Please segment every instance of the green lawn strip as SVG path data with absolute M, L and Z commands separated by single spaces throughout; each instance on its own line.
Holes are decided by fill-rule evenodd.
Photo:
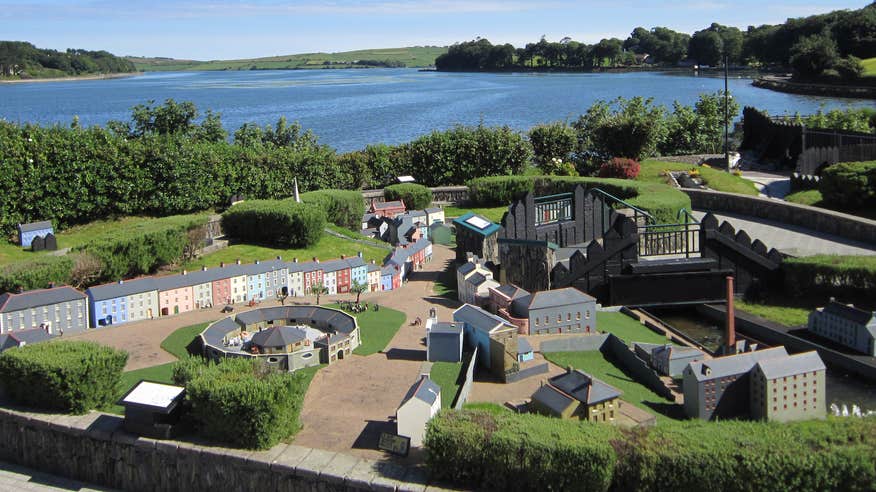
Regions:
M 387 250 L 391 250 L 391 244 L 366 236 L 359 232 L 350 230 L 343 227 L 328 223 L 326 227 L 335 233 L 340 234 L 348 238 L 358 241 L 364 241 L 375 247 Z
M 62 231 L 55 230 L 59 249 L 72 248 L 83 245 L 98 238 L 112 235 L 116 236 L 136 232 L 147 232 L 170 225 L 187 224 L 197 220 L 205 220 L 210 213 L 196 213 L 198 214 L 179 215 L 160 218 L 144 217 L 125 217 L 117 219 L 99 220 L 86 224 L 71 227 Z M 17 245 L 5 241 L 0 244 L 0 265 L 16 261 L 33 259 L 37 256 L 51 254 L 51 252 L 34 252 L 23 249 Z
M 793 203 L 812 206 L 821 207 L 822 205 L 822 196 L 819 190 L 805 190 L 789 194 L 785 198 L 786 201 Z
M 251 263 L 257 260 L 268 260 L 280 256 L 285 260 L 290 261 L 294 258 L 298 258 L 302 262 L 311 261 L 314 256 L 322 261 L 339 258 L 341 255 L 354 256 L 361 250 L 365 262 L 374 260 L 381 265 L 389 250 L 383 248 L 360 243 L 328 234 L 324 234 L 317 244 L 308 248 L 287 249 L 248 244 L 235 244 L 228 247 L 206 255 L 187 263 L 179 269 L 197 270 L 203 266 L 215 267 L 222 263 L 230 264 L 240 259 L 242 263 Z
M 611 333 L 623 340 L 628 344 L 635 342 L 662 344 L 669 343 L 666 337 L 651 330 L 623 313 L 615 312 L 598 311 L 596 314 L 597 318 L 597 324 L 596 329 L 601 332 Z
M 188 354 L 186 347 L 211 323 L 203 323 L 180 328 L 172 333 L 162 341 L 161 348 L 175 356 L 179 359 L 185 358 Z
M 434 362 L 431 369 L 430 377 L 441 389 L 441 404 L 442 408 L 450 408 L 454 401 L 459 391 L 462 381 L 461 376 L 462 362 Z
M 367 356 L 384 350 L 388 344 L 405 322 L 407 316 L 402 312 L 381 306 L 378 311 L 374 311 L 369 302 L 369 310 L 358 314 L 348 313 L 356 317 L 360 329 L 361 343 L 353 352 L 358 355 Z M 325 306 L 337 309 L 341 307 L 337 304 L 329 304 Z
M 698 170 L 706 186 L 717 191 L 750 195 L 757 196 L 759 192 L 753 182 L 746 179 L 718 169 L 702 166 L 691 166 L 690 164 L 667 162 L 651 160 L 646 160 L 641 163 L 641 169 L 637 180 L 646 182 L 664 184 L 668 183 L 668 178 L 662 175 L 664 171 L 688 171 L 694 168 Z
M 496 403 L 488 402 L 473 402 L 471 403 L 466 403 L 462 406 L 464 410 L 480 410 L 488 412 L 494 414 L 503 414 L 508 413 L 512 410 L 504 406 Z
M 737 300 L 735 304 L 738 309 L 771 321 L 790 327 L 805 326 L 808 322 L 808 317 L 812 309 L 808 309 L 800 307 L 766 304 Z
M 566 352 L 548 352 L 543 354 L 549 361 L 563 368 L 570 366 L 583 371 L 611 386 L 615 387 L 623 392 L 621 399 L 643 410 L 655 415 L 658 422 L 671 420 L 659 410 L 671 412 L 672 404 L 662 397 L 634 380 L 621 369 L 606 359 L 600 351 Z M 675 415 L 681 415 L 676 408 Z
M 507 206 L 472 208 L 449 206 L 444 208 L 445 217 L 448 219 L 461 216 L 468 212 L 473 212 L 482 216 L 496 223 L 501 223 L 504 213 L 508 210 L 508 206 Z
M 876 57 L 872 58 L 864 59 L 861 63 L 864 69 L 864 76 L 876 76 Z

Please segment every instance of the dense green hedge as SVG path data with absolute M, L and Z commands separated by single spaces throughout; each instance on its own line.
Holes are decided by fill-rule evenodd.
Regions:
M 876 160 L 867 162 L 857 162 L 841 163 L 830 166 L 823 170 L 819 185 L 819 190 L 826 206 L 841 209 L 852 209 L 876 205 Z
M 422 210 L 430 206 L 433 198 L 431 190 L 427 187 L 419 184 L 411 183 L 402 183 L 388 186 L 384 188 L 384 197 L 386 201 L 391 201 L 402 200 L 408 210 Z
M 69 341 L 57 341 L 30 345 L 5 351 L 0 357 L 0 370 L 3 374 L 2 385 L 12 399 L 22 404 L 39 408 L 79 414 L 114 403 L 123 370 L 128 358 L 127 352 L 99 345 L 93 342 Z
M 546 195 L 572 191 L 579 183 L 587 189 L 598 188 L 652 214 L 659 223 L 676 223 L 678 211 L 682 208 L 691 209 L 690 199 L 686 194 L 666 185 L 655 183 L 619 179 L 603 178 L 557 176 L 495 176 L 475 179 L 468 181 L 470 199 L 475 206 L 495 206 L 506 205 L 532 191 L 538 195 Z
M 491 490 L 761 490 L 872 490 L 876 484 L 876 419 L 829 419 L 788 424 L 732 421 L 722 422 L 669 422 L 651 429 L 622 430 L 614 426 L 561 420 L 538 416 L 473 410 L 458 412 L 443 412 L 429 422 L 426 438 L 427 462 L 434 477 L 463 486 Z
M 786 258 L 782 264 L 785 285 L 788 292 L 799 294 L 807 294 L 820 293 L 825 299 L 831 295 L 843 299 L 853 296 L 871 294 L 876 291 L 876 257 L 867 256 L 817 255 L 808 257 L 792 258 Z
M 206 364 L 196 359 L 182 360 L 174 366 L 174 382 L 186 386 L 186 398 L 192 418 L 199 431 L 207 437 L 245 448 L 266 449 L 291 436 L 300 429 L 299 416 L 307 385 L 306 377 L 300 373 L 287 373 L 264 368 L 260 361 L 246 358 L 228 358 L 217 364 Z
M 27 290 L 46 288 L 53 282 L 59 285 L 70 283 L 71 271 L 73 264 L 73 259 L 68 256 L 40 256 L 30 260 L 11 263 L 0 268 L 0 292 L 15 292 L 20 288 Z
M 365 209 L 364 199 L 361 191 L 335 190 L 320 190 L 301 194 L 302 202 L 315 205 L 326 212 L 328 222 L 357 231 L 361 228 L 361 222 Z
M 326 224 L 326 214 L 320 207 L 311 204 L 274 200 L 252 200 L 234 205 L 222 215 L 222 226 L 225 233 L 234 239 L 288 247 L 307 247 L 316 243 L 322 235 Z
M 205 224 L 208 216 L 204 215 L 183 223 L 168 220 L 168 223 L 154 222 L 146 229 L 108 232 L 75 249 L 79 251 L 83 251 L 92 255 L 100 261 L 102 268 L 98 280 L 112 281 L 155 271 L 158 267 L 174 263 L 180 260 L 189 241 L 188 232 Z

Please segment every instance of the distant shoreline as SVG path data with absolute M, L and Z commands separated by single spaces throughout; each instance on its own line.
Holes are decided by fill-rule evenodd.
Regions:
M 827 97 L 834 97 L 864 99 L 876 99 L 876 86 L 858 86 L 834 84 L 798 82 L 786 77 L 766 76 L 755 79 L 752 83 L 753 86 L 778 92 Z
M 128 73 L 104 74 L 100 74 L 77 76 L 45 78 L 27 79 L 0 79 L 0 84 L 40 83 L 49 82 L 84 81 L 82 80 L 95 80 L 114 79 L 132 77 L 145 74 L 142 72 L 130 72 Z

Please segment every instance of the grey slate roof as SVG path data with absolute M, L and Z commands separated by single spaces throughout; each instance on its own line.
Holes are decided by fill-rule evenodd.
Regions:
M 705 355 L 704 352 L 693 347 L 670 345 L 661 345 L 653 348 L 651 352 L 652 356 L 656 358 L 665 355 L 670 360 L 694 357 L 701 357 Z
M 18 341 L 6 334 L 0 334 L 0 353 L 10 348 L 17 347 L 19 346 Z
M 824 308 L 824 312 L 836 316 L 849 320 L 861 325 L 867 325 L 874 317 L 874 313 L 866 310 L 834 301 L 832 301 Z
M 261 347 L 282 347 L 302 341 L 306 338 L 306 332 L 298 328 L 287 326 L 277 326 L 268 328 L 252 335 L 252 343 Z
M 154 278 L 150 277 L 145 277 L 95 286 L 85 290 L 95 301 L 99 301 L 116 298 L 158 290 L 157 284 Z
M 722 377 L 741 374 L 750 371 L 753 366 L 760 361 L 772 358 L 783 357 L 787 357 L 787 352 L 783 346 L 739 354 L 714 358 L 707 361 L 698 361 L 692 362 L 686 367 L 685 371 L 690 369 L 693 376 L 699 381 L 705 381 Z M 708 368 L 711 372 L 707 374 L 706 368 Z
M 404 206 L 403 201 L 389 201 L 387 202 L 374 202 L 373 204 L 376 211 L 384 210 L 390 208 L 395 208 Z
M 351 269 L 361 267 L 366 265 L 364 259 L 358 256 L 353 256 L 344 260 Z
M 457 323 L 439 322 L 432 325 L 430 329 L 430 334 L 447 334 L 458 335 L 462 333 L 463 329 L 462 325 Z
M 428 214 L 430 214 L 437 213 L 442 211 L 442 208 L 438 207 L 429 207 L 431 208 L 426 208 L 424 211 Z
M 240 329 L 241 325 L 236 322 L 233 317 L 226 317 L 210 325 L 202 334 L 206 344 L 219 347 L 223 347 L 223 338 L 230 332 Z
M 439 396 L 441 390 L 439 386 L 427 376 L 422 376 L 408 391 L 399 406 L 399 408 L 413 398 L 423 401 L 431 406 Z
M 529 310 L 537 309 L 571 305 L 591 302 L 595 302 L 596 299 L 572 287 L 539 292 L 530 295 Z
M 348 263 L 344 260 L 337 259 L 333 260 L 322 262 L 322 268 L 325 273 L 341 271 L 342 270 L 349 269 L 350 267 Z
M 489 333 L 498 327 L 515 327 L 503 319 L 478 307 L 469 304 L 465 304 L 454 312 L 453 315 L 454 320 L 466 323 L 475 329 Z
M 811 351 L 788 356 L 767 359 L 756 362 L 767 379 L 772 379 L 790 376 L 807 372 L 818 371 L 827 369 L 816 351 Z
M 534 351 L 531 345 L 526 339 L 522 337 L 518 337 L 518 353 L 528 353 Z
M 29 232 L 47 229 L 53 229 L 52 221 L 40 221 L 36 222 L 21 224 L 17 225 L 20 232 Z
M 554 388 L 549 384 L 543 384 L 532 396 L 532 400 L 537 401 L 548 408 L 552 411 L 558 414 L 562 414 L 574 401 L 573 399 Z
M 594 404 L 611 399 L 619 397 L 623 392 L 579 370 L 574 370 L 553 377 L 549 379 L 549 383 L 564 393 L 588 405 Z
M 482 284 L 487 280 L 485 276 L 483 274 L 479 273 L 475 273 L 466 280 L 468 282 L 472 284 L 473 285 L 478 286 Z
M 40 342 L 48 340 L 55 337 L 42 328 L 33 328 L 29 329 L 9 332 L 8 335 L 16 340 L 27 344 Z
M 372 272 L 379 271 L 381 270 L 381 266 L 380 265 L 368 263 L 367 266 L 367 270 L 369 273 Z
M 476 269 L 476 265 L 472 262 L 466 262 L 466 263 L 460 266 L 457 270 L 458 272 L 463 274 L 464 275 L 469 273 L 475 270 Z
M 27 291 L 20 294 L 6 293 L 0 295 L 0 312 L 13 312 L 38 307 L 52 305 L 75 300 L 86 299 L 85 294 L 69 286 L 62 286 L 49 289 L 42 289 Z
M 529 294 L 530 293 L 518 287 L 511 284 L 504 284 L 495 289 L 510 299 L 513 300 Z

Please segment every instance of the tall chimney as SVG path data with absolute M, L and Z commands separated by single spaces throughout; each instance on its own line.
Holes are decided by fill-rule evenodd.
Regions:
M 201 269 L 201 271 L 207 271 L 207 269 L 208 269 L 206 265 L 203 265 Z
M 238 257 L 238 259 L 236 259 L 236 263 L 237 265 L 241 265 L 241 261 Z
M 731 354 L 735 353 L 736 340 L 735 327 L 734 291 L 734 276 L 727 276 L 727 296 L 726 319 L 726 337 L 727 353 Z
M 220 268 L 224 268 L 225 266 L 225 262 L 223 261 L 224 262 L 220 262 Z

